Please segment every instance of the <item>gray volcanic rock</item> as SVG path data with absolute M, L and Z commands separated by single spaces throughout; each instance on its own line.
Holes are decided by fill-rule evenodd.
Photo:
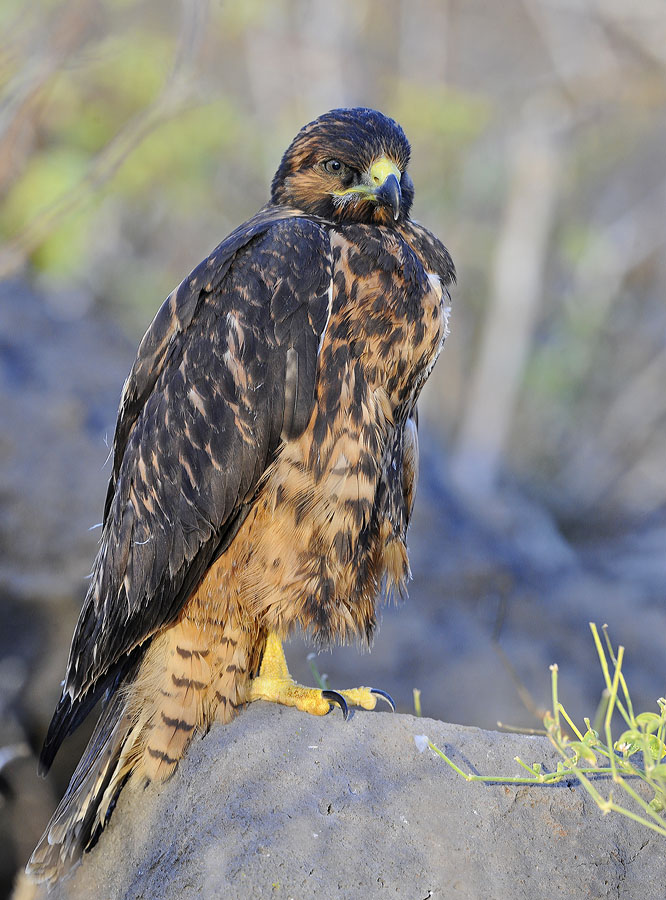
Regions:
M 402 715 L 357 712 L 346 724 L 337 712 L 323 719 L 259 702 L 226 727 L 214 727 L 204 739 L 196 740 L 172 780 L 161 787 L 128 782 L 105 833 L 71 878 L 49 894 L 49 900 L 162 900 L 288 898 L 299 900 L 341 898 L 457 898 L 493 900 L 551 900 L 557 898 L 663 898 L 666 873 L 663 839 L 623 816 L 603 815 L 576 782 L 551 787 L 467 783 L 429 751 L 419 753 L 413 736 L 425 733 L 466 771 L 520 775 L 514 756 L 552 768 L 557 758 L 546 738 L 488 732 Z

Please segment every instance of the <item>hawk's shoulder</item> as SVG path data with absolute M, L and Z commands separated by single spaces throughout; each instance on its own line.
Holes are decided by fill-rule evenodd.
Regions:
M 306 218 L 296 210 L 272 206 L 265 208 L 230 234 L 173 290 L 160 307 L 140 343 L 135 361 L 123 387 L 114 438 L 113 471 L 104 511 L 105 520 L 113 493 L 113 489 L 129 434 L 146 400 L 152 391 L 163 368 L 167 356 L 190 326 L 196 312 L 207 298 L 217 299 L 225 279 L 240 255 L 250 254 L 254 267 L 262 272 L 266 281 L 280 276 L 283 264 L 288 269 L 298 265 L 304 254 L 309 262 L 328 253 L 327 239 L 321 224 L 312 218 Z M 262 237 L 263 249 L 257 252 L 253 247 Z

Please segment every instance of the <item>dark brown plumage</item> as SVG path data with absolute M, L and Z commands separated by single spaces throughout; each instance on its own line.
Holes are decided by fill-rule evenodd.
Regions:
M 166 300 L 142 341 L 121 398 L 100 547 L 71 648 L 63 690 L 43 748 L 41 766 L 47 771 L 59 746 L 103 695 L 105 708 L 66 794 L 27 867 L 35 879 L 55 881 L 96 841 L 129 774 L 161 780 L 172 773 L 195 729 L 230 719 L 238 705 L 265 695 L 255 688 L 269 633 L 285 637 L 298 625 L 322 642 L 372 636 L 375 625 L 375 602 L 383 581 L 402 590 L 408 571 L 405 541 L 417 471 L 416 400 L 447 334 L 448 290 L 455 274 L 448 252 L 436 238 L 409 218 L 414 189 L 407 173 L 410 147 L 398 124 L 371 109 L 333 110 L 303 128 L 284 155 L 272 185 L 271 202 L 220 244 Z

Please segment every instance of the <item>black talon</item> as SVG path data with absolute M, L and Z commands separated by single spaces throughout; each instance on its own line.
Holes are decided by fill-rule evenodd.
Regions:
M 385 700 L 391 708 L 392 712 L 396 712 L 396 707 L 395 703 L 390 695 L 386 692 L 382 690 L 370 688 L 370 692 L 377 695 Z
M 345 721 L 347 720 L 349 713 L 348 705 L 344 697 L 336 691 L 332 690 L 322 690 L 322 697 L 327 700 L 332 704 L 337 704 L 341 709 Z

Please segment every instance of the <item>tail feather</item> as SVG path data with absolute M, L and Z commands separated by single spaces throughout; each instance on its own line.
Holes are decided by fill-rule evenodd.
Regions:
M 120 691 L 112 699 L 102 714 L 84 754 L 75 771 L 68 788 L 31 857 L 25 870 L 34 880 L 52 883 L 67 874 L 76 866 L 83 852 L 95 844 L 134 763 L 133 747 L 144 724 L 135 722 L 128 712 L 124 695 Z
M 85 693 L 73 700 L 67 692 L 63 694 L 54 712 L 40 755 L 38 767 L 39 774 L 46 775 L 62 743 L 68 735 L 72 734 L 94 707 L 105 692 L 114 693 L 122 680 L 130 679 L 137 668 L 143 653 L 141 646 L 118 662 L 108 674 Z
M 197 728 L 207 728 L 216 712 L 222 721 L 228 721 L 244 698 L 249 669 L 246 640 L 241 629 L 204 629 L 184 617 L 152 640 L 142 660 L 137 661 L 122 683 L 116 684 L 66 792 L 28 863 L 25 872 L 35 880 L 53 883 L 70 872 L 76 865 L 84 852 L 94 846 L 113 811 L 118 795 L 132 772 L 155 781 L 163 781 L 173 773 Z M 63 706 L 64 713 L 53 718 L 58 735 L 65 732 L 68 710 Z
M 40 775 L 46 776 L 61 745 L 67 736 L 73 732 L 88 714 L 99 698 L 100 693 L 96 691 L 78 701 L 72 701 L 69 694 L 65 693 L 59 701 L 53 716 L 39 757 L 38 770 Z

